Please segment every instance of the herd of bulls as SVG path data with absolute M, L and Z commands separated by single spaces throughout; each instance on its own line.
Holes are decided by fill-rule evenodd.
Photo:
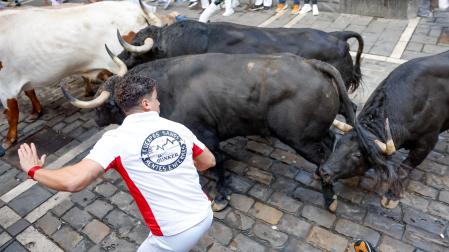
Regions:
M 97 113 L 96 121 L 100 126 L 122 122 L 125 116 L 114 102 L 114 86 L 124 74 L 149 76 L 156 79 L 161 109 L 161 116 L 184 124 L 217 155 L 218 191 L 214 206 L 215 210 L 220 210 L 227 206 L 229 198 L 222 163 L 224 156 L 219 149 L 219 142 L 236 136 L 255 135 L 276 137 L 293 148 L 307 160 L 317 165 L 316 175 L 320 177 L 326 205 L 330 211 L 335 211 L 338 202 L 331 186 L 337 179 L 363 175 L 369 168 L 374 168 L 380 178 L 388 182 L 389 188 L 382 200 L 382 205 L 390 209 L 396 206 L 403 190 L 401 182 L 411 170 L 422 162 L 438 141 L 438 135 L 449 128 L 449 52 L 412 60 L 396 68 L 374 91 L 357 117 L 355 106 L 348 97 L 348 92 L 356 91 L 361 82 L 360 60 L 363 49 L 363 39 L 358 33 L 345 31 L 328 33 L 313 29 L 285 28 L 261 28 L 225 23 L 202 23 L 191 20 L 175 22 L 175 15 L 157 16 L 146 10 L 142 3 L 138 6 L 125 2 L 103 2 L 84 6 L 75 6 L 51 11 L 35 8 L 0 13 L 0 96 L 10 127 L 3 146 L 6 150 L 17 141 L 18 111 L 16 97 L 22 89 L 34 104 L 31 119 L 36 119 L 43 111 L 32 88 L 49 84 L 69 75 L 80 74 L 93 81 L 103 69 L 116 74 L 105 81 L 92 101 L 81 101 L 71 95 L 62 87 L 63 92 L 73 105 L 82 108 L 95 108 Z M 51 14 L 75 8 L 73 22 L 79 23 L 78 30 L 62 26 L 58 33 L 29 38 L 30 34 L 15 34 L 6 23 L 19 19 L 23 12 L 47 12 L 47 19 L 51 19 Z M 358 52 L 353 63 L 347 41 L 354 37 L 358 42 Z M 396 149 L 408 149 L 408 156 L 401 162 L 396 162 Z M 332 125 L 346 133 L 337 142 Z M 113 14 L 101 16 L 105 10 L 94 12 L 96 4 L 108 9 Z M 122 13 L 114 12 L 114 5 L 127 5 Z M 335 120 L 338 113 L 344 115 L 346 123 Z M 121 22 L 127 15 L 134 15 L 134 21 Z M 100 48 L 106 43 L 106 50 Z

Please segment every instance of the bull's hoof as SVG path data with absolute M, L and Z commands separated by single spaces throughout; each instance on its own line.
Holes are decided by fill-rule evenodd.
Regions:
M 229 202 L 230 201 L 224 200 L 218 202 L 214 200 L 213 202 L 212 200 L 212 210 L 215 212 L 219 212 L 223 210 L 228 206 Z
M 9 140 L 6 140 L 2 143 L 1 148 L 3 148 L 3 150 L 6 150 L 10 148 L 16 141 L 17 140 L 11 140 L 13 141 Z
M 333 213 L 335 213 L 337 209 L 338 203 L 338 199 L 337 195 L 334 195 L 332 198 L 332 200 L 328 207 L 328 210 Z
M 381 203 L 383 207 L 388 209 L 392 209 L 397 207 L 399 203 L 399 200 L 394 200 L 386 198 L 388 197 L 383 196 L 381 202 Z
M 230 198 L 228 195 L 226 198 L 218 199 L 214 199 L 211 204 L 213 212 L 219 212 L 223 210 L 229 205 Z
M 36 113 L 32 113 L 27 116 L 25 120 L 25 122 L 30 123 L 31 123 L 37 120 L 42 114 L 42 112 L 39 113 L 35 112 Z

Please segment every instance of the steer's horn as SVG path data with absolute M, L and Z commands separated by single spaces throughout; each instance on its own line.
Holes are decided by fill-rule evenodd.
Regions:
M 335 119 L 333 122 L 333 126 L 338 129 L 344 132 L 346 132 L 350 131 L 353 127 L 350 125 Z
M 82 101 L 78 99 L 73 96 L 66 90 L 65 89 L 63 85 L 61 85 L 61 88 L 64 95 L 69 101 L 70 103 L 76 107 L 84 109 L 89 109 L 98 107 L 106 101 L 107 101 L 110 95 L 110 92 L 106 91 L 102 91 L 100 95 L 94 99 L 90 101 Z
M 139 46 L 132 45 L 126 42 L 122 37 L 118 29 L 117 30 L 117 35 L 119 42 L 123 48 L 129 52 L 140 54 L 142 54 L 148 52 L 153 46 L 154 42 L 152 38 L 146 38 L 143 45 Z
M 124 62 L 111 52 L 107 45 L 105 43 L 105 48 L 107 52 L 114 62 L 118 65 L 119 69 L 117 72 L 110 71 L 117 75 L 121 77 L 123 77 L 126 73 L 128 70 L 126 65 Z
M 155 15 L 152 11 L 147 11 L 147 10 L 142 0 L 139 0 L 139 4 L 143 12 L 145 17 L 150 25 L 155 25 L 153 26 L 161 27 L 162 26 L 162 22 L 160 18 Z
M 386 144 L 378 140 L 375 140 L 375 142 L 386 155 L 392 155 L 396 150 L 392 137 L 391 131 L 388 118 L 387 118 L 385 122 L 385 127 L 386 135 L 387 139 Z

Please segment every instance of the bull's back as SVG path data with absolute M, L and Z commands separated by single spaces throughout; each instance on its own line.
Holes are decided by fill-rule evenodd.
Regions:
M 410 139 L 418 139 L 422 136 L 431 132 L 439 133 L 449 128 L 449 81 L 449 51 L 442 54 L 416 59 L 403 64 L 395 69 L 376 89 L 370 97 L 365 108 L 374 103 L 380 96 L 385 95 L 384 106 L 388 117 L 390 117 L 404 128 L 410 135 Z
M 263 28 L 225 23 L 215 23 L 209 25 L 210 34 L 209 35 L 209 52 L 237 53 L 258 53 L 262 54 L 279 53 L 292 53 L 302 57 L 327 61 L 344 56 L 346 48 L 346 42 L 338 39 L 334 36 L 332 36 L 325 32 L 313 29 L 303 28 Z
M 273 55 L 244 55 L 204 54 L 164 59 L 136 66 L 130 72 L 148 75 L 158 80 L 158 93 L 160 97 L 162 113 L 174 120 L 188 124 L 192 118 L 198 118 L 210 125 L 216 126 L 221 137 L 225 138 L 237 135 L 256 134 L 262 134 L 268 131 L 267 115 L 272 108 L 279 105 L 288 100 L 285 110 L 295 114 L 302 108 L 312 103 L 326 107 L 327 111 L 335 109 L 335 114 L 329 117 L 334 117 L 338 108 L 338 97 L 334 88 L 328 78 L 301 58 L 291 54 Z M 314 99 L 321 99 L 327 96 L 332 102 L 310 102 Z M 312 117 L 313 112 L 306 112 Z M 295 116 L 300 117 L 306 116 L 301 114 Z

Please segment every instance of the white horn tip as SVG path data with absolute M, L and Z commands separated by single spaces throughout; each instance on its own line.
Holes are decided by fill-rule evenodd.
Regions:
M 383 196 L 381 202 L 381 203 L 383 207 L 388 209 L 392 209 L 397 207 L 399 203 L 399 200 L 393 200 L 386 198 L 388 197 Z

